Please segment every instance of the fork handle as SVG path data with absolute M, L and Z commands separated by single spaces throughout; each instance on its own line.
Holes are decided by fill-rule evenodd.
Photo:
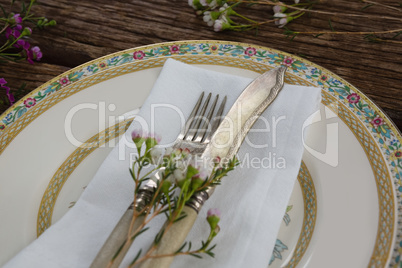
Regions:
M 134 209 L 131 205 L 123 215 L 100 250 L 97 255 L 90 267 L 93 268 L 100 268 L 107 267 L 108 265 L 119 249 L 126 241 L 133 216 Z M 113 268 L 119 266 L 126 254 L 132 242 L 130 244 L 120 250 L 119 255 L 114 259 L 113 264 L 109 267 Z M 133 232 L 142 224 L 144 217 L 140 215 L 136 219 L 132 228 Z
M 192 208 L 188 206 L 184 206 L 182 211 L 186 213 L 187 216 L 177 222 L 173 223 L 170 227 L 164 234 L 161 239 L 156 248 L 151 255 L 152 256 L 171 254 L 175 253 L 183 244 L 188 234 L 192 228 L 197 217 L 198 213 Z M 174 256 L 170 256 L 168 257 L 152 258 L 152 257 L 143 262 L 140 266 L 140 268 L 169 268 L 174 259 Z M 165 224 L 165 227 L 168 223 L 168 220 Z

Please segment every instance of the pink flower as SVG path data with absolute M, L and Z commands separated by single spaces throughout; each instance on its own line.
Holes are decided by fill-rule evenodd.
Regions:
M 349 95 L 348 94 L 347 98 L 350 103 L 355 104 L 353 103 L 358 103 L 360 99 L 360 96 L 355 93 L 353 93 Z
M 70 81 L 67 76 L 63 77 L 59 80 L 59 83 L 63 86 L 67 85 L 71 82 Z
M 132 133 L 132 139 L 138 139 L 144 137 L 142 136 L 146 136 L 146 133 L 142 132 L 144 131 L 138 130 L 133 130 Z
M 154 139 L 159 143 L 161 140 L 161 136 L 157 134 L 153 133 L 149 133 L 151 134 L 148 134 L 148 138 L 150 138 Z
M 295 60 L 290 57 L 285 57 L 282 63 L 287 66 L 291 66 L 293 63 L 294 61 Z
M 249 47 L 245 50 L 245 54 L 249 56 L 251 56 L 255 55 L 257 51 L 256 50 L 255 48 Z
M 137 51 L 133 53 L 133 58 L 137 60 L 140 60 L 144 58 L 145 57 L 145 53 L 142 51 Z
M 103 68 L 106 67 L 106 63 L 102 62 L 98 64 L 99 68 Z
M 207 213 L 207 217 L 211 217 L 215 216 L 217 217 L 221 217 L 221 213 L 219 209 L 215 208 L 210 208 L 212 209 L 209 209 Z
M 28 49 L 27 55 L 27 59 L 30 64 L 33 64 L 34 62 L 33 60 L 39 61 L 42 57 L 42 53 L 39 47 L 38 46 L 34 46 L 36 47 L 32 47 L 29 51 Z
M 371 123 L 374 127 L 378 127 L 382 125 L 383 125 L 384 121 L 382 118 L 377 115 L 371 122 Z
M 24 101 L 24 105 L 28 108 L 29 108 L 35 105 L 36 104 L 36 100 L 33 98 L 29 98 Z
M 213 51 L 219 50 L 218 49 L 218 47 L 214 45 L 212 45 L 211 47 L 210 45 L 210 50 Z
M 169 47 L 171 53 L 180 53 L 180 47 L 177 45 L 173 45 Z

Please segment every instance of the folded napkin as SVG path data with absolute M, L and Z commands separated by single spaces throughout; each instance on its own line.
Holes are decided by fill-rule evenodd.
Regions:
M 320 88 L 296 86 L 286 84 L 273 103 L 262 115 L 265 120 L 258 120 L 241 147 L 238 154 L 241 165 L 224 178 L 223 182 L 203 207 L 193 229 L 186 240 L 194 241 L 207 238 L 209 227 L 205 219 L 208 208 L 219 208 L 222 212 L 220 224 L 221 231 L 214 240 L 217 245 L 215 258 L 206 256 L 202 259 L 186 256 L 177 257 L 171 267 L 267 267 L 273 250 L 279 228 L 299 170 L 303 151 L 302 134 L 302 126 L 309 116 L 319 109 L 320 97 Z M 131 140 L 130 133 L 134 130 L 151 124 L 151 113 L 153 117 L 152 131 L 162 136 L 162 144 L 172 143 L 179 133 L 182 125 L 181 115 L 187 118 L 202 91 L 217 93 L 228 98 L 224 114 L 226 113 L 244 88 L 250 83 L 251 79 L 206 70 L 168 59 L 165 64 L 149 96 L 127 132 L 106 159 L 74 207 L 60 220 L 52 226 L 41 236 L 10 261 L 5 267 L 88 267 L 121 216 L 133 200 L 133 182 L 129 174 L 130 155 L 135 152 Z M 162 216 L 153 220 L 150 225 L 151 229 L 138 237 L 122 264 L 125 268 L 134 257 L 140 247 L 147 250 L 165 218 Z

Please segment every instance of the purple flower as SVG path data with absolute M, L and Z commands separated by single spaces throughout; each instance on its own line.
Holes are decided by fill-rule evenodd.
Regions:
M 7 82 L 4 78 L 0 78 L 0 86 L 3 87 L 6 83 L 7 85 Z
M 22 39 L 19 39 L 14 45 L 14 47 L 19 48 L 23 48 L 27 53 L 30 46 L 30 43 L 29 42 Z
M 9 101 L 11 105 L 14 103 L 15 99 L 13 95 L 10 91 L 10 88 L 4 85 L 8 83 L 7 82 L 4 78 L 0 78 L 0 87 L 6 90 L 6 94 Z
M 15 14 L 13 17 L 14 20 L 16 24 L 21 24 L 23 20 L 20 15 L 21 14 Z
M 22 26 L 18 24 L 14 27 L 7 27 L 6 30 L 5 35 L 7 39 L 10 39 L 10 36 L 16 39 L 21 35 Z
M 38 46 L 34 46 L 36 47 L 33 47 L 29 50 L 27 52 L 27 59 L 30 64 L 32 64 L 34 63 L 33 60 L 39 61 L 42 57 L 42 52 L 41 52 L 39 47 Z

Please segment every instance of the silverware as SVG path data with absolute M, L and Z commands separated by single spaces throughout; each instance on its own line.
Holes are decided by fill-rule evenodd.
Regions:
M 219 99 L 219 95 L 216 96 L 207 113 L 208 106 L 213 94 L 209 93 L 203 105 L 204 92 L 202 92 L 198 100 L 176 140 L 172 149 L 189 149 L 190 154 L 199 154 L 203 152 L 209 143 L 213 134 L 216 130 L 221 122 L 223 111 L 226 101 L 226 95 L 223 99 L 215 115 L 214 114 Z M 108 267 L 118 267 L 126 254 L 132 242 L 124 246 L 135 210 L 142 211 L 145 206 L 151 202 L 156 184 L 155 182 L 150 180 L 139 190 L 134 207 L 134 201 L 127 209 L 102 247 L 90 267 L 95 268 L 107 267 L 113 258 L 113 263 Z M 140 215 L 133 224 L 132 228 L 133 232 L 130 236 L 140 227 L 144 219 L 144 215 Z M 208 132 L 208 125 L 212 126 Z M 115 256 L 117 251 L 119 251 L 118 256 Z
M 205 147 L 201 157 L 213 159 L 218 156 L 222 158 L 231 159 L 235 156 L 246 135 L 257 119 L 274 100 L 282 88 L 284 81 L 284 75 L 286 71 L 286 67 L 280 67 L 263 74 L 257 78 L 246 87 L 231 108 L 211 138 L 211 142 Z M 158 243 L 156 249 L 152 254 L 153 256 L 162 255 L 168 255 L 168 257 L 149 258 L 140 265 L 141 268 L 168 268 L 174 259 L 174 253 L 182 246 L 184 241 L 192 227 L 202 206 L 214 192 L 214 186 L 207 189 L 196 193 L 189 201 L 183 210 L 186 215 L 183 219 L 171 225 L 169 229 L 165 230 L 162 238 Z M 229 126 L 233 128 L 233 133 L 228 133 Z M 216 146 L 213 144 L 225 144 L 226 141 L 227 146 Z M 230 137 L 235 137 L 231 142 Z

